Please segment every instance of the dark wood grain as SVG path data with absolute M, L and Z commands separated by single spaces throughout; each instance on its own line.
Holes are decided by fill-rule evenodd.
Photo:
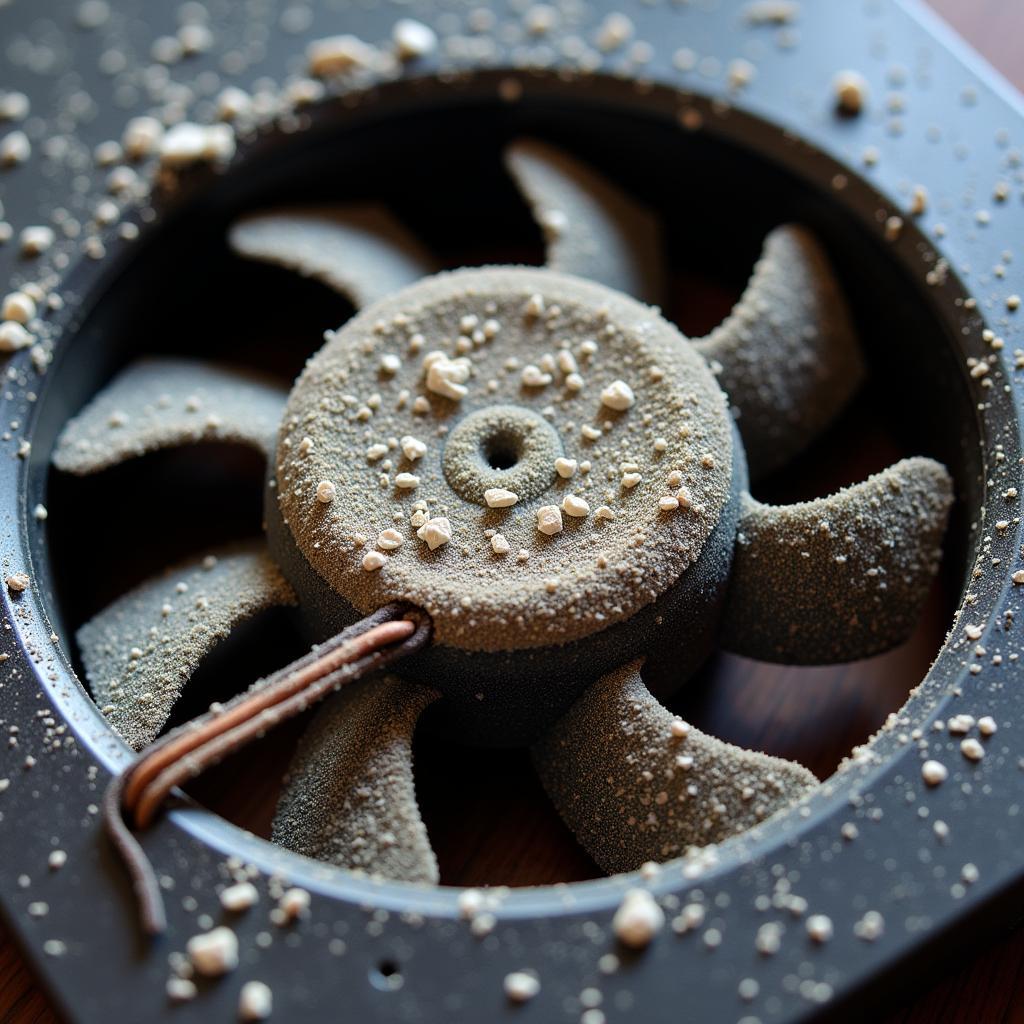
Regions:
M 920 678 L 938 643 L 948 614 L 948 597 L 939 585 L 913 641 L 900 650 L 868 662 L 836 668 L 804 669 L 763 665 L 721 656 L 679 700 L 679 709 L 708 730 L 727 739 L 798 759 L 824 776 L 853 745 L 863 741 L 904 698 L 907 678 Z M 540 884 L 594 877 L 598 870 L 578 848 L 542 796 L 523 753 L 458 750 L 428 739 L 416 745 L 421 805 L 438 854 L 444 881 L 450 884 Z M 970 963 L 889 1016 L 884 1024 L 1024 1024 L 1024 930 L 997 938 Z M 930 0 L 930 4 L 1011 80 L 1024 89 L 1024 3 L 1019 0 Z M 0 934 L 0 1022 L 7 1024 L 56 1024 L 57 1019 L 14 946 Z M 272 792 L 251 790 L 241 806 L 230 780 L 246 766 L 235 764 L 230 772 L 213 773 L 199 793 L 206 802 L 259 833 L 268 829 Z M 818 490 L 829 486 L 831 467 L 842 461 L 846 474 L 870 472 L 890 461 L 884 435 L 865 445 L 863 433 L 870 421 L 853 411 L 844 430 L 858 439 L 845 444 L 840 430 L 838 449 L 870 451 L 878 466 L 860 459 L 824 459 L 810 467 Z M 293 729 L 249 757 L 256 775 L 275 775 L 274 768 L 285 764 L 297 731 Z

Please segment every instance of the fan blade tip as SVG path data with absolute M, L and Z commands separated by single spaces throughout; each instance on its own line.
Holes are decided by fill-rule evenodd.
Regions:
M 564 820 L 599 864 L 610 873 L 633 870 L 648 861 L 660 862 L 678 857 L 695 847 L 708 847 L 759 824 L 807 795 L 819 784 L 815 776 L 800 764 L 734 746 L 705 734 L 672 715 L 646 690 L 635 662 L 605 676 L 581 697 L 569 712 L 534 749 L 534 760 L 545 787 Z
M 504 163 L 545 238 L 548 268 L 586 278 L 648 302 L 661 301 L 664 279 L 659 225 L 653 215 L 609 180 L 577 158 L 548 143 L 524 136 L 505 147 Z
M 279 386 L 238 369 L 185 359 L 150 357 L 131 364 L 109 381 L 62 429 L 50 459 L 57 470 L 85 477 L 159 450 L 207 442 L 237 443 L 254 448 L 269 458 L 287 395 Z
M 717 376 L 732 405 L 739 411 L 738 424 L 745 445 L 751 476 L 757 479 L 787 464 L 834 421 L 860 388 L 868 373 L 847 302 L 823 244 L 807 226 L 788 222 L 774 228 L 766 235 L 761 253 L 743 295 L 724 322 L 707 336 L 693 342 L 705 359 L 721 368 Z
M 440 871 L 416 802 L 412 763 L 412 736 L 421 713 L 440 696 L 436 692 L 390 675 L 345 688 L 317 712 L 302 739 L 291 764 L 274 819 L 272 839 L 293 852 L 370 876 L 422 884 L 438 884 Z
M 242 256 L 281 267 L 325 284 L 361 308 L 434 273 L 434 261 L 422 246 L 386 208 L 368 202 L 359 205 L 315 206 L 265 211 L 248 215 L 235 222 L 229 233 L 230 245 Z
M 954 482 L 946 467 L 931 458 L 917 457 L 903 460 L 857 484 L 818 500 L 785 506 L 770 506 L 745 498 L 726 613 L 723 622 L 723 646 L 736 653 L 766 661 L 808 665 L 838 663 L 879 654 L 905 641 L 915 627 L 941 562 L 941 546 L 954 498 Z
M 260 542 L 230 547 L 184 564 L 143 582 L 94 616 L 77 631 L 76 637 L 92 696 L 114 729 L 136 750 L 156 739 L 189 681 L 211 650 L 237 626 L 270 608 L 295 605 L 296 596 Z

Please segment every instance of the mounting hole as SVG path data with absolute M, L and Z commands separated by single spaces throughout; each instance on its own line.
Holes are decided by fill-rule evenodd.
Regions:
M 525 502 L 545 492 L 556 479 L 555 460 L 563 451 L 559 435 L 548 421 L 534 409 L 510 404 L 497 404 L 478 409 L 465 416 L 452 430 L 446 442 L 443 457 L 443 469 L 448 484 L 464 499 L 475 504 L 484 505 L 484 492 L 489 488 L 503 488 L 513 491 Z
M 392 960 L 386 959 L 379 962 L 370 972 L 369 979 L 374 988 L 386 992 L 399 990 L 404 983 L 404 978 L 397 963 Z
M 484 447 L 484 457 L 489 466 L 495 470 L 509 470 L 519 462 L 522 452 L 522 448 L 518 438 L 507 433 L 496 435 L 486 441 Z

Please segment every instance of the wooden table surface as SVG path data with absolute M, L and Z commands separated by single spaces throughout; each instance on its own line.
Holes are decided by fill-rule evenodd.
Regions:
M 903 698 L 883 681 L 921 677 L 940 638 L 949 612 L 938 594 L 915 640 L 905 649 L 875 660 L 866 668 L 794 670 L 728 660 L 715 668 L 715 686 L 687 697 L 686 714 L 719 736 L 803 761 L 820 774 L 826 774 L 852 745 L 865 739 Z M 492 755 L 477 787 L 467 786 L 464 765 L 455 757 L 427 744 L 416 756 L 421 774 L 431 779 L 420 795 L 423 812 L 437 849 L 443 881 L 452 884 L 535 884 L 589 877 L 597 871 L 574 845 L 559 821 L 522 777 L 530 771 L 519 753 Z M 936 973 L 946 979 L 881 1018 L 885 1024 L 1024 1024 L 1024 933 L 1024 929 L 997 938 L 966 966 L 952 972 L 937 962 Z M 1020 88 L 1024 89 L 1024 2 L 1020 0 L 929 0 L 933 7 Z M 55 1024 L 58 1020 L 11 942 L 0 933 L 0 1024 Z M 827 720 L 836 727 L 827 746 L 807 749 L 799 717 L 786 711 L 798 702 L 804 719 Z M 236 808 L 232 817 L 257 832 L 266 828 L 268 815 L 266 794 L 258 794 L 249 807 Z M 854 420 L 849 429 L 848 450 L 863 449 L 864 422 Z M 205 785 L 204 800 L 218 807 L 217 775 Z M 814 478 L 821 487 L 830 483 L 824 463 Z M 814 673 L 814 692 L 826 697 L 809 699 L 808 672 Z M 883 438 L 877 455 L 882 465 L 888 460 Z M 288 748 L 283 743 L 276 754 L 283 760 Z M 746 715 L 736 716 L 736 707 L 745 707 Z M 867 473 L 881 466 L 864 466 Z

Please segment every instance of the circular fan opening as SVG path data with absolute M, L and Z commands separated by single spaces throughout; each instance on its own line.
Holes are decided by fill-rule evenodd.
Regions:
M 722 124 L 707 110 L 706 131 L 683 131 L 675 119 L 680 98 L 654 93 L 638 101 L 626 86 L 609 83 L 607 102 L 583 102 L 562 84 L 512 106 L 477 96 L 448 99 L 423 116 L 424 97 L 413 100 L 396 87 L 355 114 L 315 116 L 306 132 L 261 140 L 227 178 L 196 183 L 93 292 L 97 300 L 53 369 L 39 423 L 44 443 L 121 366 L 145 353 L 188 355 L 260 369 L 289 384 L 331 329 L 353 314 L 349 304 L 325 287 L 281 270 L 243 262 L 224 243 L 228 227 L 240 213 L 290 203 L 374 201 L 385 206 L 449 267 L 543 261 L 543 239 L 502 166 L 502 148 L 520 135 L 544 138 L 595 167 L 659 214 L 667 238 L 673 300 L 666 312 L 687 334 L 699 337 L 722 320 L 736 301 L 770 229 L 789 220 L 808 225 L 825 245 L 851 302 L 872 374 L 862 395 L 798 461 L 756 487 L 763 500 L 795 501 L 829 493 L 909 454 L 933 455 L 951 467 L 961 497 L 947 539 L 943 569 L 921 623 L 908 645 L 868 662 L 814 670 L 767 666 L 720 654 L 675 697 L 671 708 L 720 738 L 800 761 L 824 779 L 855 744 L 864 742 L 921 681 L 939 648 L 962 586 L 980 494 L 978 426 L 955 347 L 956 281 L 930 291 L 879 237 L 876 195 L 848 171 L 842 191 L 834 187 L 838 167 L 769 126 L 734 113 Z M 131 586 L 205 547 L 261 533 L 263 466 L 258 456 L 228 445 L 162 453 L 82 481 L 51 473 L 47 483 L 49 567 L 66 636 Z M 415 750 L 418 797 L 446 884 L 536 885 L 580 880 L 601 874 L 550 808 L 524 751 L 491 751 L 453 745 L 432 735 L 427 714 Z M 303 652 L 302 634 L 289 613 L 270 613 L 218 648 L 193 680 L 171 723 L 183 721 Z M 303 723 L 296 722 L 197 782 L 191 793 L 229 820 L 266 836 L 278 788 Z M 509 438 L 496 437 L 482 454 L 495 471 L 514 466 L 520 454 Z M 382 963 L 370 980 L 389 991 L 401 985 L 401 973 Z M 239 769 L 251 781 L 239 792 Z

